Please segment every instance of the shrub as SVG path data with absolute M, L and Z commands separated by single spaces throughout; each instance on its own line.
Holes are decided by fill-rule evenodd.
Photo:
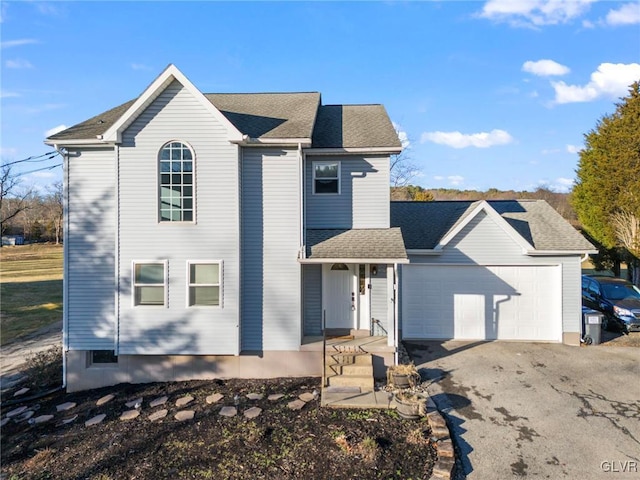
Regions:
M 26 372 L 33 387 L 38 388 L 56 387 L 62 385 L 62 348 L 59 346 L 53 346 L 48 349 L 32 354 L 27 357 L 26 362 L 27 371 Z

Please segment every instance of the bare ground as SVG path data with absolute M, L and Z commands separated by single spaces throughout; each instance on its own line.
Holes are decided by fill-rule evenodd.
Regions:
M 435 452 L 427 422 L 403 420 L 392 410 L 339 410 L 319 407 L 319 400 L 311 400 L 299 411 L 291 410 L 287 405 L 301 394 L 319 390 L 319 378 L 296 379 L 191 381 L 137 385 L 123 384 L 91 391 L 68 394 L 60 391 L 38 399 L 16 402 L 13 393 L 19 386 L 3 392 L 2 417 L 18 406 L 26 406 L 35 413 L 31 420 L 41 415 L 54 414 L 53 419 L 41 424 L 30 424 L 29 419 L 19 422 L 10 419 L 2 428 L 1 459 L 3 479 L 93 479 L 97 480 L 124 479 L 336 479 L 425 479 L 431 476 Z M 124 403 L 143 397 L 139 416 L 132 420 L 121 420 L 120 415 L 131 408 Z M 179 422 L 173 416 L 184 408 L 195 412 L 193 420 Z M 237 406 L 239 415 L 227 419 L 219 414 L 222 406 Z M 255 419 L 247 419 L 241 414 L 250 407 L 262 408 L 262 413 Z M 86 427 L 85 421 L 101 413 L 107 414 L 102 424 Z M 148 415 L 163 409 L 169 410 L 165 419 L 151 422 Z M 169 396 L 166 404 L 151 409 L 148 402 L 162 396 Z M 176 407 L 176 400 L 186 395 L 194 396 L 194 400 L 185 407 Z M 205 399 L 214 392 L 225 395 L 218 403 L 208 404 Z M 56 406 L 71 401 L 77 405 L 66 412 L 56 412 Z M 97 400 L 111 392 L 116 398 L 101 406 L 96 405 Z M 248 400 L 247 393 L 261 393 L 265 395 L 261 400 Z M 270 393 L 284 394 L 284 398 L 274 401 L 266 399 Z M 69 425 L 62 422 L 77 415 Z

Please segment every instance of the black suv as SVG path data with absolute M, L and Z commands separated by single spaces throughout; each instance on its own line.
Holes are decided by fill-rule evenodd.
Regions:
M 613 277 L 590 275 L 582 275 L 582 301 L 584 306 L 600 311 L 605 314 L 602 327 L 606 330 L 615 327 L 623 331 L 640 330 L 640 291 L 632 284 L 625 280 Z

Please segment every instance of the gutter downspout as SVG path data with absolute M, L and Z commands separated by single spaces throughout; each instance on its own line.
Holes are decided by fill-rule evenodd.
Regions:
M 62 389 L 66 390 L 67 382 L 67 363 L 68 341 L 68 271 L 69 255 L 68 248 L 69 226 L 69 157 L 67 151 L 56 144 L 52 146 L 63 158 L 63 231 L 63 317 L 62 340 Z
M 398 333 L 399 330 L 398 325 L 398 287 L 398 264 L 394 262 L 394 348 L 394 359 L 395 365 L 398 365 L 399 356 L 398 349 L 399 342 Z

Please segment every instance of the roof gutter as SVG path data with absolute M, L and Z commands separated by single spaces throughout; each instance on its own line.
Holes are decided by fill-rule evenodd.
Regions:
M 61 147 L 71 147 L 92 146 L 101 145 L 112 146 L 116 144 L 116 142 L 102 140 L 101 138 L 89 139 L 56 139 L 46 138 L 44 143 L 55 148 L 57 145 Z
M 597 254 L 599 250 L 530 250 L 525 253 L 530 256 L 555 256 L 574 255 L 578 255 L 587 256 L 591 254 Z
M 384 154 L 388 154 L 392 155 L 401 153 L 403 147 L 345 147 L 341 148 L 308 148 L 304 153 L 312 155 L 340 155 L 350 153 L 361 153 Z
M 238 141 L 234 141 L 231 143 L 236 143 L 242 146 L 252 147 L 259 146 L 294 146 L 300 148 L 305 148 L 311 145 L 311 138 L 253 138 L 245 134 L 242 139 Z
M 431 249 L 407 249 L 407 253 L 410 255 L 429 255 L 434 256 L 443 254 L 442 253 L 442 248 L 440 247 L 441 248 Z
M 375 263 L 396 264 L 394 263 L 403 264 L 409 264 L 409 258 L 339 258 L 299 258 L 298 262 L 302 264 L 316 264 L 339 263 Z

